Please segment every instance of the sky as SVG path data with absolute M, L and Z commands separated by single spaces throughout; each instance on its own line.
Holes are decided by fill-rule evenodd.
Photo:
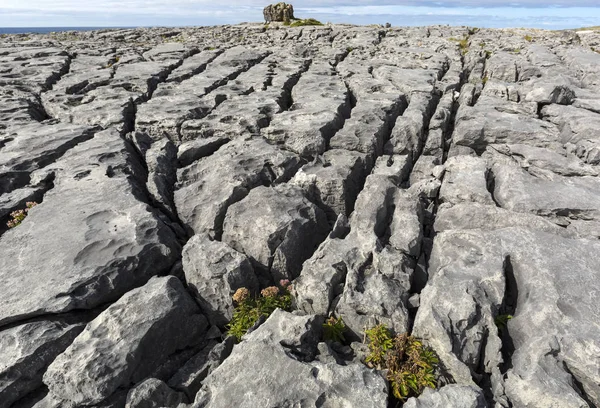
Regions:
M 304 18 L 309 17 L 316 18 L 323 22 L 365 24 L 383 24 L 388 22 L 396 26 L 445 24 L 484 27 L 532 27 L 554 29 L 600 26 L 600 0 L 522 0 L 509 3 L 498 0 L 467 0 L 433 1 L 397 0 L 335 1 L 293 0 L 296 17 Z M 263 21 L 262 10 L 269 1 L 243 0 L 225 1 L 203 0 L 0 0 L 0 27 L 84 27 L 187 26 L 245 23 Z

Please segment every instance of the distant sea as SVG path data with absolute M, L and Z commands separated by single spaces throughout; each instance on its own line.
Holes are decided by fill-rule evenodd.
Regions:
M 68 31 L 87 31 L 105 29 L 132 28 L 133 27 L 5 27 L 7 28 L 0 27 L 0 34 L 16 34 L 39 33 L 41 34 L 53 32 Z

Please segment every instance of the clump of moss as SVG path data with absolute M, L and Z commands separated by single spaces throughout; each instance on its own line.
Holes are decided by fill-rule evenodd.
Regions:
M 390 383 L 393 396 L 404 402 L 408 397 L 419 396 L 427 388 L 437 388 L 435 373 L 439 360 L 432 349 L 423 345 L 421 341 L 414 337 L 407 334 L 401 334 L 394 337 L 389 329 L 381 324 L 365 331 L 370 352 L 365 361 L 369 367 L 387 370 L 387 378 Z
M 300 19 L 285 25 L 289 25 L 290 27 L 309 26 L 321 26 L 324 24 L 319 21 L 315 19 L 311 18 L 307 18 L 309 19 Z
M 227 326 L 229 335 L 234 336 L 239 342 L 243 336 L 263 315 L 266 319 L 278 308 L 282 309 L 286 311 L 291 311 L 292 303 L 291 295 L 289 291 L 290 282 L 287 280 L 281 280 L 280 287 L 274 286 L 268 287 L 262 290 L 260 297 L 253 297 L 247 288 L 241 288 L 237 290 L 233 296 L 233 300 L 236 305 L 231 321 Z

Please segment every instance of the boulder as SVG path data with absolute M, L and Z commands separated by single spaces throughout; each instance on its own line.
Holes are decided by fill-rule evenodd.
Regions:
M 257 294 L 259 289 L 258 282 L 252 266 L 248 258 L 225 243 L 212 240 L 205 234 L 200 234 L 192 237 L 185 246 L 182 253 L 183 268 L 188 286 L 204 313 L 211 323 L 223 328 L 232 318 L 234 306 L 232 300 L 232 296 L 238 288 L 246 287 L 251 293 Z
M 257 268 L 257 273 L 264 283 L 278 282 L 282 279 L 294 279 L 299 275 L 303 262 L 310 257 L 329 232 L 327 219 L 323 211 L 308 200 L 301 188 L 288 185 L 271 187 L 259 187 L 251 191 L 246 198 L 230 207 L 224 223 L 223 241 L 250 258 Z
M 288 23 L 294 19 L 294 10 L 292 5 L 281 2 L 279 3 L 270 5 L 264 8 L 263 12 L 266 23 L 273 22 L 284 22 Z

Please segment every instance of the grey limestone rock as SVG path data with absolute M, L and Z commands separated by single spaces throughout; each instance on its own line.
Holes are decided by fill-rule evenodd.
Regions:
M 212 324 L 223 327 L 228 323 L 233 314 L 233 307 L 232 296 L 238 288 L 244 287 L 254 294 L 258 293 L 258 282 L 252 266 L 248 258 L 225 243 L 211 240 L 207 235 L 201 234 L 192 237 L 185 246 L 182 252 L 183 268 L 188 287 L 200 305 L 204 313 Z
M 142 382 L 129 391 L 125 408 L 178 408 L 185 400 L 185 396 L 171 389 L 163 382 L 157 379 L 150 378 Z
M 208 325 L 206 319 L 200 312 L 198 307 L 187 293 L 179 280 L 174 277 L 152 278 L 145 286 L 129 292 L 94 319 L 65 351 L 55 359 L 44 375 L 44 381 L 53 396 L 68 403 L 90 405 L 99 403 L 110 397 L 120 388 L 142 380 L 148 376 L 173 353 L 199 343 Z
M 263 12 L 264 16 L 266 22 L 290 22 L 290 20 L 294 19 L 294 10 L 292 5 L 281 2 L 274 4 L 270 5 L 264 8 Z
M 198 161 L 178 171 L 178 183 L 175 190 L 174 197 L 179 217 L 197 234 L 205 232 L 217 237 L 222 234 L 222 227 L 228 207 L 232 204 L 244 198 L 252 189 L 261 185 L 281 182 L 290 178 L 300 166 L 300 160 L 296 155 L 278 149 L 259 139 L 252 139 L 246 140 L 237 140 L 227 144 L 213 155 Z
M 350 24 L 292 27 L 279 23 L 293 19 L 292 6 L 280 3 L 264 10 L 267 22 L 221 26 L 144 28 L 1 35 L 0 53 L 0 406 L 9 408 L 236 407 L 385 407 L 390 404 L 385 377 L 360 363 L 367 356 L 364 329 L 382 322 L 398 333 L 410 332 L 432 347 L 441 359 L 437 389 L 405 402 L 405 407 L 521 407 L 580 408 L 600 405 L 598 279 L 600 124 L 600 32 L 595 29 L 554 31 L 523 29 L 502 30 L 444 26 L 418 27 L 355 26 Z M 254 294 L 283 278 L 290 279 L 295 311 L 263 316 L 238 345 L 224 331 L 233 313 L 232 294 L 243 285 Z M 345 319 L 347 344 L 323 341 L 321 323 L 331 315 Z M 6 225 L 30 200 L 38 203 L 17 227 Z
M 90 309 L 107 302 L 113 301 L 132 288 L 142 285 L 152 276 L 167 272 L 175 261 L 180 247 L 172 231 L 143 200 L 142 185 L 143 169 L 131 149 L 115 130 L 106 130 L 71 150 L 51 166 L 40 170 L 32 178 L 34 184 L 36 177 L 45 179 L 52 174 L 54 187 L 44 195 L 44 201 L 31 210 L 25 222 L 0 236 L 0 269 L 2 298 L 0 312 L 0 325 L 43 314 L 65 312 L 75 309 Z
M 250 192 L 247 197 L 229 208 L 224 224 L 223 241 L 249 257 L 258 269 L 259 279 L 276 282 L 282 279 L 295 279 L 299 274 L 303 262 L 310 257 L 316 248 L 326 236 L 328 232 L 328 224 L 324 212 L 305 197 L 303 190 L 297 187 L 280 185 L 273 187 L 258 187 Z
M 315 405 L 314 404 L 383 407 L 387 406 L 387 386 L 382 376 L 360 364 L 339 365 L 335 363 L 306 362 L 298 359 L 293 350 L 299 346 L 312 348 L 316 350 L 319 336 L 317 329 L 320 325 L 313 316 L 295 316 L 277 310 L 260 328 L 245 337 L 244 341 L 238 345 L 222 365 L 209 376 L 197 396 L 193 407 L 218 407 L 293 406 L 302 404 Z
M 0 357 L 0 407 L 7 407 L 24 396 L 42 386 L 42 377 L 45 371 L 55 357 L 62 353 L 83 328 L 84 324 L 70 323 L 58 319 L 54 321 L 37 321 L 20 325 L 0 331 L 0 349 L 2 353 Z
M 404 406 L 407 408 L 443 408 L 447 407 L 458 408 L 486 408 L 488 407 L 482 390 L 474 386 L 447 385 L 438 390 L 434 390 L 426 388 L 421 397 L 408 399 Z
M 184 392 L 191 401 L 199 390 L 206 376 L 213 372 L 232 352 L 235 341 L 235 337 L 229 336 L 222 343 L 211 342 L 184 364 L 168 381 L 168 385 L 174 389 Z

